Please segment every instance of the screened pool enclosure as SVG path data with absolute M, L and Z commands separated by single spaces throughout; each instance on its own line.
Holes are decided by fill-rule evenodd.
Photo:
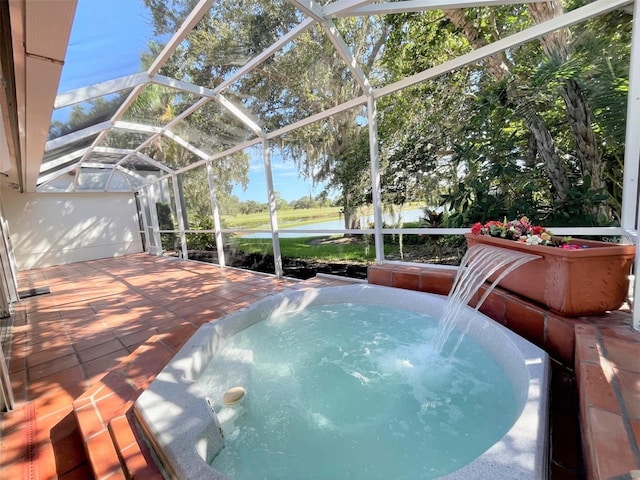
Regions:
M 555 234 L 611 236 L 636 243 L 638 219 L 638 182 L 640 162 L 640 104 L 638 23 L 632 0 L 599 0 L 592 2 L 519 2 L 508 0 L 409 0 L 390 2 L 341 0 L 318 3 L 304 0 L 202 1 L 10 1 L 3 6 L 3 77 L 7 79 L 3 100 L 3 190 L 10 195 L 7 239 L 28 200 L 56 199 L 56 206 L 78 212 L 84 202 L 96 201 L 87 209 L 108 210 L 122 202 L 139 214 L 138 234 L 147 253 L 162 255 L 169 239 L 182 258 L 189 258 L 189 238 L 205 235 L 221 267 L 226 265 L 225 241 L 229 236 L 266 235 L 271 239 L 275 274 L 282 277 L 280 199 L 290 186 L 288 179 L 274 174 L 274 165 L 294 165 L 299 176 L 318 191 L 334 192 L 345 228 L 287 229 L 289 234 L 371 236 L 375 262 L 386 262 L 385 239 L 402 234 L 409 237 L 468 233 L 468 224 L 449 229 L 440 224 L 410 228 L 385 220 L 385 211 L 417 201 L 430 206 L 448 189 L 443 172 L 463 185 L 470 171 L 469 157 L 492 162 L 485 150 L 476 150 L 446 137 L 453 126 L 468 123 L 469 128 L 460 135 L 486 147 L 492 138 L 513 139 L 492 147 L 492 158 L 510 157 L 513 166 L 534 165 L 550 192 L 573 191 L 554 171 L 568 164 L 581 165 L 568 174 L 579 187 L 582 174 L 592 185 L 619 185 L 619 209 L 607 226 L 586 226 L 571 221 L 553 228 Z M 567 60 L 584 57 L 590 46 L 575 41 L 583 31 L 598 31 L 598 20 L 608 26 L 599 42 L 623 42 L 626 49 L 604 48 L 602 52 L 623 56 L 630 77 L 612 87 L 624 104 L 596 105 L 592 113 L 617 123 L 624 159 L 619 158 L 618 176 L 612 181 L 580 155 L 580 148 L 546 147 L 555 140 L 543 124 L 561 123 L 557 110 L 574 120 L 581 105 L 557 107 L 582 95 L 568 70 L 582 68 L 592 80 L 608 69 L 619 80 L 618 59 L 598 53 L 588 66 Z M 248 183 L 268 205 L 270 227 L 225 223 L 231 200 Z M 597 122 L 587 115 L 585 124 L 557 135 L 567 146 L 582 134 Z M 546 76 L 521 62 L 530 57 L 534 63 L 543 57 L 558 68 Z M 503 128 L 496 138 L 487 119 L 508 108 L 515 116 L 491 121 Z M 370 208 L 371 222 L 354 222 L 356 205 Z M 25 233 L 14 249 L 36 249 L 37 241 Z M 496 84 L 496 104 L 488 100 L 487 78 Z M 471 115 L 473 103 L 488 116 L 482 121 Z M 522 148 L 526 136 L 535 157 L 531 162 Z M 18 261 L 18 268 L 39 266 L 37 259 Z M 534 101 L 522 91 L 550 91 Z M 529 76 L 536 80 L 524 87 L 513 80 Z M 91 258 L 114 254 L 101 252 L 95 243 Z M 264 173 L 260 182 L 249 175 L 253 169 Z M 55 262 L 74 261 L 61 252 Z M 489 197 L 500 186 L 486 185 Z M 81 236 L 90 230 L 80 226 L 74 234 Z M 101 231 L 99 238 L 116 237 Z

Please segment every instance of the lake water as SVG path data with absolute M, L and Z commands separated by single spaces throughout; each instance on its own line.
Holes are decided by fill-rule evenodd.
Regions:
M 335 220 L 320 222 L 288 228 L 298 230 L 329 230 L 344 229 L 344 218 L 341 217 Z M 425 215 L 422 209 L 411 209 L 402 212 L 402 216 L 403 222 L 415 222 Z M 286 233 L 287 228 L 280 228 L 280 238 L 295 238 L 306 237 L 312 235 L 322 235 L 320 234 L 298 233 Z M 363 229 L 369 224 L 373 222 L 373 215 L 360 216 L 360 223 Z M 271 233 L 254 233 L 241 236 L 244 238 L 271 238 Z M 382 215 L 385 223 L 393 223 L 397 221 L 397 215 L 393 216 L 388 214 Z

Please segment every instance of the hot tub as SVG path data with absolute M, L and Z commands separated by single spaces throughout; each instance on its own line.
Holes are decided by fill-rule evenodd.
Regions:
M 236 333 L 275 315 L 312 310 L 319 306 L 355 305 L 377 306 L 381 309 L 398 308 L 399 318 L 406 312 L 427 313 L 439 319 L 447 297 L 392 288 L 360 284 L 351 286 L 331 287 L 288 292 L 268 298 L 214 322 L 202 326 L 162 371 L 135 403 L 136 416 L 167 477 L 179 479 L 229 479 L 210 465 L 225 446 L 225 440 L 218 415 L 229 414 L 215 405 L 218 401 L 200 387 L 200 377 L 210 363 Z M 487 351 L 504 373 L 512 389 L 517 413 L 504 435 L 465 465 L 438 478 L 449 479 L 547 479 L 549 361 L 545 352 L 478 312 L 467 307 L 455 321 L 461 330 L 468 327 L 467 334 Z M 375 469 L 375 457 L 371 463 Z

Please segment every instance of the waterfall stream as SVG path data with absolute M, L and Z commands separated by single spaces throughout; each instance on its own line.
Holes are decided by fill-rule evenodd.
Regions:
M 476 244 L 469 247 L 468 251 L 462 259 L 444 308 L 439 329 L 434 338 L 435 349 L 440 353 L 444 355 L 444 348 L 455 325 L 455 320 L 460 312 L 489 277 L 501 269 L 502 271 L 480 299 L 475 307 L 477 311 L 490 293 L 501 280 L 512 271 L 524 264 L 541 257 L 532 254 L 486 245 Z M 457 342 L 446 355 L 451 356 L 455 354 L 468 328 L 468 322 L 463 333 Z

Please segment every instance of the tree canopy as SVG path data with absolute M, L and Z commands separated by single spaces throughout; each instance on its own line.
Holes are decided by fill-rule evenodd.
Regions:
M 377 116 L 383 201 L 389 205 L 421 200 L 428 206 L 447 205 L 450 225 L 462 226 L 492 218 L 525 214 L 551 225 L 604 225 L 616 222 L 619 211 L 630 40 L 631 16 L 622 10 L 567 28 L 379 99 Z M 554 2 L 425 12 L 365 18 L 342 18 L 309 28 L 222 92 L 267 131 L 273 131 L 366 93 L 360 74 L 374 88 L 419 72 L 580 6 L 581 1 Z M 162 70 L 169 76 L 212 88 L 222 84 L 227 77 L 304 18 L 289 2 L 254 0 L 238 1 L 220 0 L 212 8 Z M 348 227 L 355 208 L 371 201 L 370 152 L 366 107 L 359 106 L 283 134 L 274 145 L 283 157 L 297 164 L 300 175 L 338 190 Z M 174 31 L 173 13 L 192 7 L 193 1 L 144 0 L 152 12 L 157 34 Z M 247 179 L 242 155 L 217 165 L 221 194 L 231 194 L 226 185 Z M 218 141 L 231 133 L 218 131 L 221 120 L 214 115 L 194 119 L 198 129 Z M 355 61 L 350 68 L 326 32 L 333 27 Z M 178 168 L 181 155 L 166 145 L 152 154 L 173 155 Z
M 592 225 L 613 223 L 619 213 L 621 162 L 624 147 L 619 134 L 624 132 L 626 92 L 630 38 L 630 17 L 622 11 L 617 11 L 568 30 L 560 31 L 488 58 L 484 61 L 407 90 L 385 102 L 383 108 L 390 121 L 385 123 L 385 134 L 393 140 L 393 154 L 388 157 L 414 166 L 422 164 L 434 173 L 444 194 L 445 203 L 452 209 L 452 222 L 459 226 L 492 218 L 528 214 L 553 225 Z M 563 8 L 559 2 L 443 11 L 389 17 L 392 28 L 386 47 L 384 63 L 396 78 L 401 78 L 550 18 Z M 403 105 L 403 119 L 397 120 L 397 98 Z

